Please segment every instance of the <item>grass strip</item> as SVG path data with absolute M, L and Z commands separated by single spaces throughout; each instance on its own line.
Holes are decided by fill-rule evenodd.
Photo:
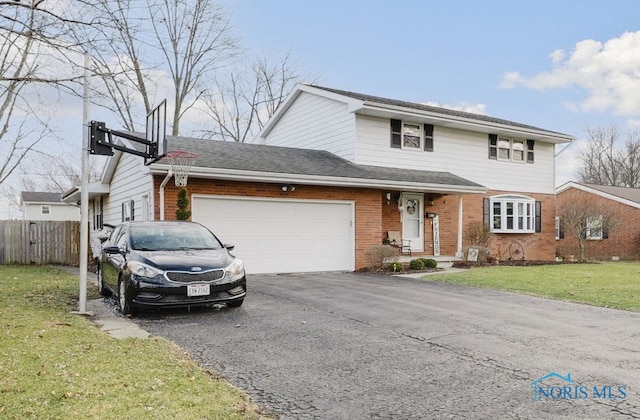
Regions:
M 179 347 L 161 338 L 116 340 L 101 331 L 85 318 L 69 313 L 77 307 L 78 293 L 78 277 L 51 267 L 0 266 L 0 414 L 0 418 L 15 419 L 51 419 L 55 418 L 78 419 L 104 418 L 115 419 L 149 418 L 158 419 L 251 419 L 262 418 L 258 409 L 243 393 L 199 366 Z
M 454 273 L 432 274 L 421 278 L 426 281 L 440 281 L 521 293 L 544 297 L 588 304 L 597 306 L 634 311 L 640 311 L 640 263 L 632 262 L 605 262 L 603 263 L 543 265 L 537 266 L 501 266 L 473 268 L 463 272 Z

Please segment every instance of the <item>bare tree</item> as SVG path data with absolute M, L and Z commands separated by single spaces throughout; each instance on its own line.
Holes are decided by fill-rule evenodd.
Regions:
M 88 41 L 96 64 L 95 73 L 103 83 L 99 86 L 96 104 L 112 110 L 127 130 L 136 131 L 146 115 L 152 108 L 158 96 L 163 99 L 169 85 L 173 113 L 168 122 L 172 127 L 171 131 L 174 136 L 180 134 L 180 121 L 213 83 L 215 71 L 226 64 L 238 52 L 237 41 L 232 35 L 230 20 L 224 9 L 213 0 L 100 0 L 97 12 L 107 24 L 100 28 L 85 28 L 77 34 L 77 42 Z
M 579 260 L 584 262 L 585 256 L 585 251 L 588 241 L 592 239 L 606 238 L 608 234 L 619 226 L 621 218 L 615 209 L 608 205 L 602 198 L 573 189 L 562 193 L 562 198 L 558 200 L 557 214 L 561 221 L 561 225 L 565 236 L 573 237 L 577 242 L 579 249 Z
M 170 72 L 174 87 L 174 110 L 172 135 L 178 135 L 180 120 L 184 113 L 194 105 L 205 89 L 203 82 L 212 80 L 207 78 L 215 70 L 223 66 L 227 60 L 237 53 L 236 41 L 230 34 L 230 18 L 224 13 L 222 8 L 209 0 L 150 0 L 153 28 Z
M 637 131 L 629 133 L 624 144 L 620 145 L 621 133 L 615 125 L 587 130 L 589 141 L 587 148 L 581 155 L 581 165 L 578 171 L 578 176 L 581 182 L 601 185 L 620 186 L 635 188 L 640 187 L 640 136 Z
M 203 130 L 206 137 L 220 140 L 242 142 L 253 139 L 266 122 L 275 112 L 295 85 L 300 82 L 302 78 L 298 73 L 296 67 L 292 62 L 290 54 L 286 54 L 283 58 L 270 60 L 265 56 L 257 58 L 252 64 L 249 70 L 234 69 L 226 82 L 216 82 L 216 92 L 209 92 L 202 97 L 205 107 L 204 112 L 214 120 L 213 128 Z
M 36 47 L 33 32 L 29 29 L 36 26 L 36 15 L 29 9 L 24 10 L 20 8 L 4 6 L 2 10 L 3 27 L 4 31 L 0 36 L 0 154 L 0 186 L 11 175 L 26 157 L 44 137 L 47 128 L 30 124 L 29 111 L 30 104 L 20 94 L 26 90 L 29 80 L 37 76 L 38 62 L 34 62 L 31 57 Z

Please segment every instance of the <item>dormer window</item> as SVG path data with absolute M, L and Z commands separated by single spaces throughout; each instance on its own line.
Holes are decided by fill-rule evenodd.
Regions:
M 391 147 L 410 150 L 416 150 L 433 151 L 433 125 L 429 124 L 423 124 L 407 121 L 396 120 L 392 119 L 391 122 Z

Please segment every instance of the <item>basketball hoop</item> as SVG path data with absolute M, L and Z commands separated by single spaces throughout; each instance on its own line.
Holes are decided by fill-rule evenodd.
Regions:
M 178 187 L 185 187 L 187 184 L 188 176 L 190 168 L 194 162 L 198 155 L 199 154 L 186 151 L 172 151 L 167 153 L 163 160 L 167 160 L 171 166 L 174 176 L 175 185 Z

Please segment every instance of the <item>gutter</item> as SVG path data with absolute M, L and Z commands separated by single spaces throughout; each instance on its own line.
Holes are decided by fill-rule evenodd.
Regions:
M 200 168 L 192 169 L 189 176 L 193 177 L 237 181 L 243 181 L 273 183 L 283 183 L 325 186 L 350 187 L 403 190 L 408 191 L 424 191 L 446 193 L 456 193 L 481 194 L 486 192 L 487 188 L 480 185 L 470 186 L 447 184 L 425 183 L 406 181 L 398 181 L 379 179 L 372 179 L 337 177 L 330 177 L 311 175 L 291 174 L 234 170 Z M 151 174 L 163 174 L 166 170 L 154 165 L 151 169 Z
M 159 188 L 160 212 L 160 220 L 163 221 L 165 220 L 165 193 L 164 195 L 166 185 L 170 179 L 173 175 L 173 169 L 169 168 L 166 175 L 161 184 Z

